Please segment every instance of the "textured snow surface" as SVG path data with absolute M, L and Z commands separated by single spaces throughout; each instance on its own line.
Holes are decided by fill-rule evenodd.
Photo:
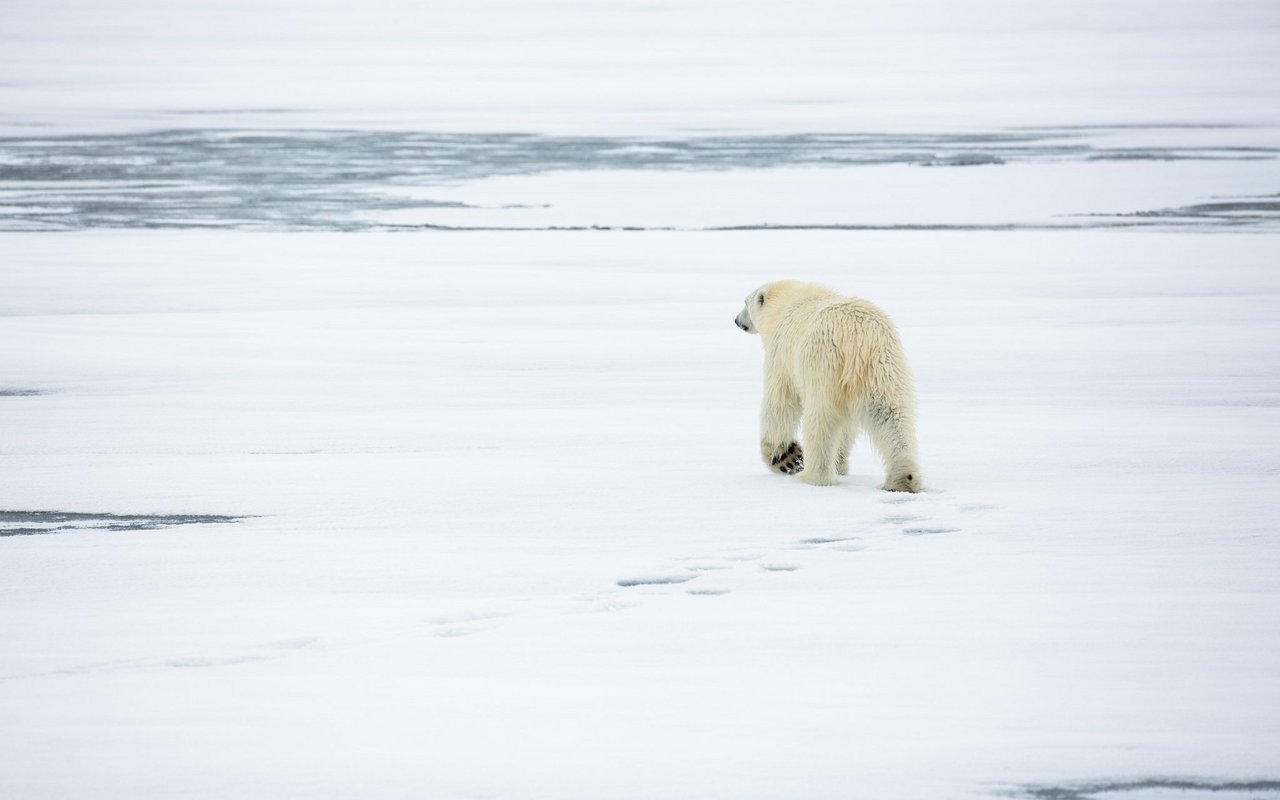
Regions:
M 1280 743 L 1280 542 L 1275 535 L 1280 419 L 1280 294 L 1275 235 L 1093 232 L 750 232 L 722 233 L 253 234 L 205 231 L 3 235 L 0 280 L 4 503 L 0 526 L 32 528 L 31 512 L 66 514 L 55 532 L 0 538 L 0 741 L 5 792 L 16 797 L 260 796 L 497 797 L 1057 797 L 1164 796 L 1158 780 L 1275 781 Z M 862 442 L 844 484 L 824 491 L 764 471 L 755 449 L 760 344 L 731 325 L 744 294 L 775 275 L 804 275 L 877 300 L 900 323 L 920 386 L 922 456 L 931 490 L 917 497 L 876 491 L 880 467 Z

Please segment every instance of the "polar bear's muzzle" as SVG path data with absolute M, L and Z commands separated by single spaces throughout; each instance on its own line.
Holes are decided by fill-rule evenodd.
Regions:
M 735 324 L 742 330 L 748 333 L 756 333 L 748 314 L 748 310 L 745 308 L 739 313 L 735 319 Z

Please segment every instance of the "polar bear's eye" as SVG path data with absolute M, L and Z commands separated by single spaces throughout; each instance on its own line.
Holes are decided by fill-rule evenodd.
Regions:
M 764 293 L 758 293 L 757 300 L 759 305 L 764 305 L 765 297 Z

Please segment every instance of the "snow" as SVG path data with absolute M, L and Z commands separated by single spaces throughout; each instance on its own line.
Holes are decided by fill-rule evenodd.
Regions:
M 290 0 L 220 0 L 175 5 L 164 0 L 8 0 L 0 33 L 0 126 L 8 129 L 129 130 L 199 126 L 409 128 L 422 130 L 646 133 L 675 130 L 872 131 L 965 129 L 974 126 L 1206 122 L 1275 125 L 1280 111 L 1280 11 L 1270 0 L 1102 0 L 1049 4 L 1017 0 L 793 0 L 699 0 L 679 3 L 660 0 L 475 0 L 443 6 L 400 0 L 297 2 Z
M 1280 7 L 1268 2 L 729 2 L 343 3 L 12 0 L 0 28 L 0 797 L 287 797 L 608 799 L 797 798 L 1251 800 L 1280 798 L 1280 469 L 1280 204 Z M 763 281 L 791 275 L 874 300 L 898 321 L 918 384 L 925 494 L 881 493 L 879 460 L 859 441 L 842 485 L 821 490 L 765 471 L 756 450 L 761 346 L 731 324 L 744 296 Z
M 763 225 L 892 227 L 897 226 L 1088 226 L 1103 221 L 1132 221 L 1122 215 L 1186 206 L 1216 198 L 1264 196 L 1280 183 L 1280 161 L 1152 162 L 1015 163 L 1006 165 L 924 169 L 902 164 L 819 169 L 806 168 L 700 173 L 613 170 L 492 178 L 430 190 L 430 199 L 464 204 L 454 208 L 422 208 L 368 213 L 365 218 L 389 223 L 481 227 L 541 227 L 583 225 L 684 229 Z
M 101 513 L 245 515 L 243 522 L 143 530 L 4 538 L 2 727 L 8 792 L 20 796 L 191 794 L 565 797 L 986 796 L 1014 785 L 1149 776 L 1273 777 L 1280 715 L 1276 511 L 1278 289 L 1273 234 L 758 232 L 725 233 L 250 234 L 185 232 L 4 234 L 2 385 L 44 393 L 5 397 L 5 507 Z M 923 456 L 932 492 L 916 497 L 876 492 L 880 466 L 863 445 L 844 484 L 826 492 L 765 472 L 754 451 L 760 344 L 730 324 L 746 291 L 777 273 L 803 274 L 876 299 L 898 319 L 920 384 Z

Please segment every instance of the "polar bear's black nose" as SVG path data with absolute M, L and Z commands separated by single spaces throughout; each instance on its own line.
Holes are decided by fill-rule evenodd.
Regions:
M 739 320 L 740 319 L 735 318 L 734 324 L 742 330 L 747 332 L 748 327 Z

